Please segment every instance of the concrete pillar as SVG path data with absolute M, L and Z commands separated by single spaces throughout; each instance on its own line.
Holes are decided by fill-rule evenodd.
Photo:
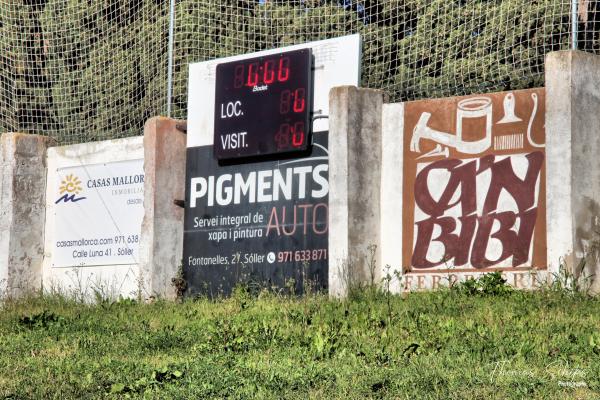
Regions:
M 54 142 L 50 138 L 37 135 L 30 135 L 18 133 L 5 133 L 0 138 L 0 296 L 17 297 L 41 289 L 42 279 L 42 264 L 44 252 L 44 232 L 45 210 L 46 176 L 47 171 L 46 158 L 47 147 Z
M 386 288 L 395 293 L 401 292 L 402 261 L 403 225 L 395 221 L 402 221 L 403 209 L 403 165 L 404 143 L 403 139 L 404 131 L 404 103 L 383 104 L 382 115 L 382 139 L 386 149 L 382 153 L 382 165 L 380 194 L 381 198 L 381 221 L 380 225 L 381 261 L 382 274 L 384 277 L 389 274 L 388 284 Z
M 547 203 L 547 235 L 549 272 L 557 273 L 562 261 L 571 273 L 580 274 L 582 259 L 587 261 L 582 273 L 586 276 L 595 276 L 591 280 L 591 288 L 593 292 L 600 293 L 600 268 L 596 257 L 585 257 L 591 253 L 599 254 L 600 234 L 600 56 L 577 51 L 561 51 L 548 54 L 546 60 L 546 107 Z
M 378 264 L 380 260 L 380 190 L 382 143 L 381 137 L 383 96 L 381 90 L 361 89 L 351 86 L 342 86 L 331 89 L 329 104 L 330 113 L 329 120 L 329 258 L 329 293 L 333 296 L 345 296 L 353 286 L 379 283 L 381 278 Z
M 176 277 L 182 261 L 183 241 L 183 228 L 184 210 L 181 202 L 179 206 L 174 202 L 185 198 L 186 135 L 176 127 L 183 122 L 163 117 L 154 117 L 147 121 L 144 128 L 144 170 L 145 174 L 144 191 L 144 204 L 145 212 L 143 221 L 140 248 L 140 269 L 143 286 L 142 290 L 145 297 L 155 296 L 172 299 L 177 295 L 171 280 Z

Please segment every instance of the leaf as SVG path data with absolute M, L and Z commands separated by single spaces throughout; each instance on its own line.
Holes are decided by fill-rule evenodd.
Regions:
M 180 370 L 175 370 L 173 373 L 173 377 L 176 379 L 178 379 L 182 377 L 183 376 L 183 372 L 179 371 Z
M 137 388 L 140 388 L 145 387 L 149 385 L 149 382 L 147 378 L 145 377 L 143 377 L 141 378 L 135 382 L 134 386 Z
M 122 393 L 125 389 L 125 385 L 121 383 L 117 383 L 119 384 L 115 384 L 111 385 L 110 393 L 113 394 L 118 393 Z
M 168 367 L 164 366 L 156 371 L 160 373 L 161 374 L 166 374 L 168 371 Z
M 412 343 L 404 349 L 403 354 L 404 355 L 408 357 L 412 356 L 420 346 L 420 345 L 416 343 Z

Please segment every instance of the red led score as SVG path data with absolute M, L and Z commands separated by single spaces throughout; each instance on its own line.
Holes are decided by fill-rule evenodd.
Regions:
M 285 82 L 289 79 L 290 67 L 290 61 L 289 57 L 281 57 L 279 61 L 271 59 L 262 63 L 256 62 L 247 65 L 245 64 L 239 64 L 235 66 L 234 75 L 233 87 L 238 89 L 244 86 L 251 87 L 262 84 L 270 84 L 276 81 L 281 83 Z
M 312 83 L 312 56 L 310 48 L 231 62 L 218 64 L 216 70 L 214 141 L 214 153 L 217 159 L 222 160 L 304 151 L 308 149 L 311 141 Z

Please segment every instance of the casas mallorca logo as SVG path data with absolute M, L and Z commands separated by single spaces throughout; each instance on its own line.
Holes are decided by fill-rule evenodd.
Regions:
M 54 203 L 57 204 L 62 201 L 66 203 L 70 201 L 75 202 L 86 199 L 86 197 L 81 197 L 77 198 L 76 195 L 79 195 L 82 190 L 81 182 L 77 176 L 70 174 L 62 181 L 59 190 L 60 195 L 63 195 Z

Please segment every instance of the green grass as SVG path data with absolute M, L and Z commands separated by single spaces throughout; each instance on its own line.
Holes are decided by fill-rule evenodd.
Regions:
M 5 301 L 0 318 L 0 398 L 70 399 L 97 398 L 270 398 L 359 399 L 366 398 L 507 399 L 536 398 L 541 399 L 600 398 L 600 300 L 553 291 L 507 293 L 500 296 L 474 295 L 445 290 L 431 293 L 414 293 L 402 298 L 364 290 L 343 303 L 318 295 L 297 299 L 265 293 L 253 297 L 240 290 L 232 299 L 186 301 L 182 304 L 159 301 L 149 305 L 126 301 L 91 306 L 56 297 L 33 297 L 19 302 Z

